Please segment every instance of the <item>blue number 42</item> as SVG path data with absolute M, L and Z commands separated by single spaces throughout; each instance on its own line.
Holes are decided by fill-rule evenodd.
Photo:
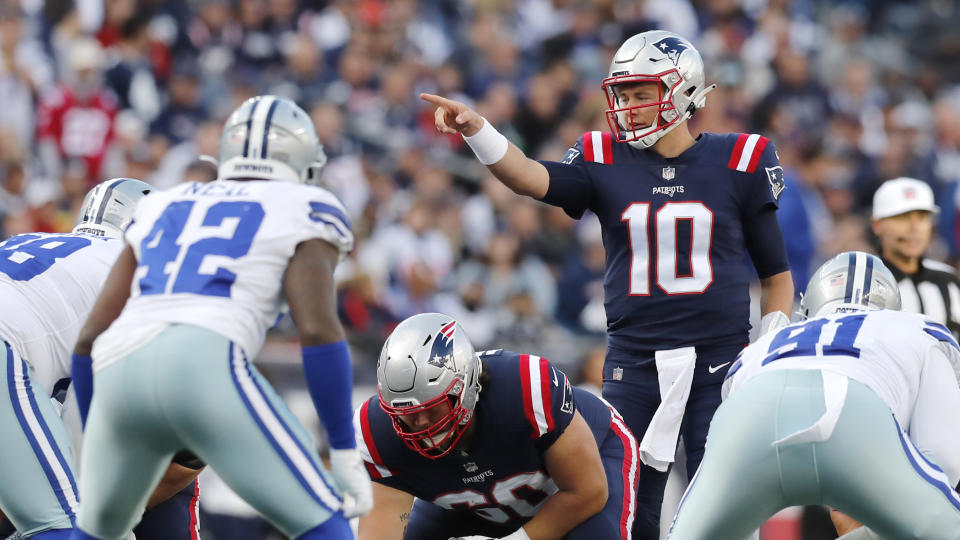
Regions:
M 204 227 L 218 227 L 228 218 L 237 218 L 237 224 L 232 237 L 210 237 L 199 239 L 185 248 L 186 252 L 173 280 L 171 293 L 191 293 L 212 296 L 229 297 L 236 274 L 220 266 L 212 273 L 200 273 L 200 266 L 206 256 L 215 255 L 237 259 L 247 254 L 264 217 L 264 211 L 260 203 L 245 201 L 226 201 L 214 204 L 207 211 L 201 223 Z M 166 290 L 172 276 L 168 271 L 168 265 L 176 261 L 184 247 L 177 243 L 196 201 L 179 201 L 170 204 L 162 213 L 141 243 L 140 267 L 148 269 L 138 283 L 142 295 L 163 294 Z

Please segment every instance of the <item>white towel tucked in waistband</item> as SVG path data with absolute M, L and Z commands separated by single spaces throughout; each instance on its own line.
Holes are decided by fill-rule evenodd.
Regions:
M 807 428 L 795 432 L 772 443 L 772 446 L 785 446 L 809 442 L 821 442 L 829 439 L 837 423 L 844 406 L 849 382 L 847 376 L 837 373 L 824 370 L 821 372 L 823 380 L 824 401 L 826 410 L 822 416 L 812 425 Z
M 696 359 L 695 347 L 685 347 L 671 350 L 656 351 L 655 355 L 660 389 L 661 403 L 654 415 L 639 446 L 642 462 L 659 471 L 666 471 L 674 460 L 680 428 L 694 375 Z

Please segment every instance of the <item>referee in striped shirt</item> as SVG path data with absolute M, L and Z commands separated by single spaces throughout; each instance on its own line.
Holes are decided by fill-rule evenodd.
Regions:
M 935 205 L 932 191 L 927 184 L 917 179 L 901 177 L 884 182 L 874 194 L 872 213 L 872 228 L 879 240 L 882 260 L 898 281 L 901 297 L 902 311 L 923 313 L 932 319 L 948 327 L 956 337 L 960 337 L 960 282 L 953 268 L 948 265 L 925 258 L 923 254 L 931 242 L 935 215 L 940 209 Z

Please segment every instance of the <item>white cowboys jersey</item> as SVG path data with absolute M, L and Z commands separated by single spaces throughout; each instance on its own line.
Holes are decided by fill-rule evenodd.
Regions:
M 84 234 L 56 234 L 34 233 L 15 236 L 0 244 L 0 339 L 5 340 L 15 352 L 34 368 L 34 381 L 39 382 L 49 394 L 58 380 L 69 376 L 71 354 L 80 330 L 84 324 L 106 278 L 123 247 L 123 241 Z
M 342 258 L 353 248 L 353 235 L 343 205 L 329 192 L 316 186 L 270 181 L 219 181 L 210 183 L 186 183 L 161 192 L 154 192 L 139 202 L 125 238 L 134 251 L 138 264 L 131 287 L 131 296 L 119 318 L 95 342 L 93 354 L 95 371 L 130 353 L 171 324 L 192 324 L 218 333 L 236 342 L 251 359 L 261 348 L 267 329 L 275 323 L 285 303 L 282 292 L 283 278 L 289 260 L 300 243 L 317 237 L 338 247 Z
M 956 484 L 960 473 L 960 430 L 955 429 L 960 422 L 960 349 L 947 328 L 920 314 L 885 310 L 833 314 L 793 324 L 767 334 L 745 349 L 728 373 L 725 393 L 732 393 L 762 372 L 778 369 L 816 369 L 841 374 L 870 388 L 888 405 L 902 428 L 921 451 L 933 458 Z M 841 400 L 832 402 L 837 406 L 843 406 Z M 831 397 L 827 396 L 829 414 Z

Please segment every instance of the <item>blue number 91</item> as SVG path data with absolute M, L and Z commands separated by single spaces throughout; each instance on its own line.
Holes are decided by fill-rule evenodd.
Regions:
M 835 320 L 820 318 L 810 320 L 799 326 L 795 325 L 783 329 L 778 332 L 769 345 L 768 354 L 762 361 L 762 365 L 784 358 L 802 356 L 814 356 L 818 355 L 827 356 L 850 356 L 858 359 L 861 351 L 855 344 L 858 334 L 866 316 L 864 313 L 843 316 Z M 831 323 L 837 326 L 829 342 L 823 339 L 829 336 L 824 334 L 825 327 Z

